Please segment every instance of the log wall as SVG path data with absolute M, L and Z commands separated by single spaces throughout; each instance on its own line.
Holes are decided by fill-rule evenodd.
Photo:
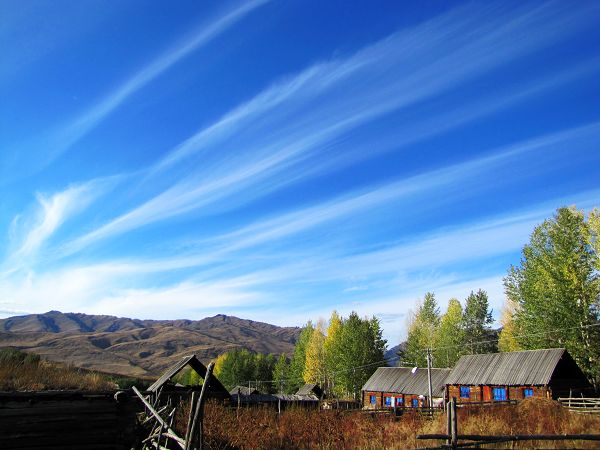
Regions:
M 121 397 L 118 403 L 114 397 L 115 392 L 94 393 L 72 392 L 0 393 L 0 448 L 4 450 L 41 449 L 122 450 L 131 449 L 135 439 L 135 418 L 140 406 L 134 399 Z

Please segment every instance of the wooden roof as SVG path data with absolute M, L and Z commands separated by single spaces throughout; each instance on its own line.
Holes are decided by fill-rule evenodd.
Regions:
M 257 389 L 251 388 L 247 386 L 240 386 L 238 385 L 228 392 L 232 395 L 238 395 L 238 394 L 243 396 L 260 394 L 260 393 Z
M 191 355 L 183 358 L 166 371 L 159 379 L 148 388 L 148 391 L 156 392 L 182 370 L 187 366 L 189 366 L 195 371 L 204 379 L 206 375 L 207 369 L 195 355 Z M 227 396 L 229 395 L 228 391 L 214 375 L 210 378 L 208 387 L 210 393 L 215 393 Z
M 447 385 L 548 385 L 560 361 L 568 358 L 574 363 L 571 357 L 563 347 L 555 349 L 534 350 L 488 354 L 464 355 L 460 359 L 446 380 Z
M 319 397 L 322 395 L 322 391 L 318 384 L 305 384 L 304 386 L 300 387 L 296 393 L 296 395 L 305 396 L 309 395 L 313 395 Z
M 403 367 L 379 367 L 365 384 L 362 389 L 363 391 L 384 392 L 412 395 L 429 396 L 427 368 L 418 368 L 413 372 L 413 368 Z M 431 368 L 432 388 L 432 397 L 443 397 L 445 381 L 450 372 L 450 369 Z

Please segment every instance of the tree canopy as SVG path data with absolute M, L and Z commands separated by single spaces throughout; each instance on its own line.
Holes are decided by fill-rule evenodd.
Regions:
M 508 320 L 512 328 L 501 334 L 512 333 L 511 337 L 522 349 L 535 349 L 557 347 L 565 347 L 597 388 L 600 384 L 600 290 L 598 242 L 599 230 L 599 213 L 596 209 L 586 218 L 584 212 L 572 207 L 565 207 L 557 210 L 554 216 L 535 228 L 528 244 L 524 246 L 519 266 L 511 266 L 504 282 L 507 299 L 515 306 Z

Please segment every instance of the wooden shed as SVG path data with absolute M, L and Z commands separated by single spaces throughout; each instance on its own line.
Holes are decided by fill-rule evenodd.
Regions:
M 319 399 L 323 396 L 323 392 L 319 385 L 317 384 L 305 384 L 304 386 L 300 387 L 296 393 L 296 395 L 303 396 L 313 396 Z
M 586 377 L 568 352 L 563 348 L 535 350 L 489 354 L 466 355 L 462 356 L 446 380 L 447 399 L 455 397 L 458 403 L 489 402 L 503 402 L 519 400 L 529 397 L 555 398 L 577 395 L 592 388 Z
M 389 367 L 379 367 L 365 384 L 362 389 L 362 400 L 364 409 L 378 409 L 393 408 L 394 406 L 402 408 L 421 407 L 427 406 L 429 393 L 427 368 Z M 433 368 L 431 370 L 433 404 L 443 405 L 445 380 L 451 369 Z
M 230 395 L 240 395 L 242 396 L 257 395 L 261 394 L 257 389 L 246 386 L 242 386 L 238 385 L 229 391 Z

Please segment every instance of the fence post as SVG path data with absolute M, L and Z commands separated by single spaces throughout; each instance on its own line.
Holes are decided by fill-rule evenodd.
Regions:
M 446 435 L 449 437 L 446 439 L 446 443 L 449 447 L 450 446 L 452 441 L 451 442 L 452 418 L 452 412 L 451 401 L 448 401 L 446 405 L 445 403 L 446 411 Z
M 458 439 L 457 437 L 458 433 L 457 426 L 458 428 L 457 419 L 456 397 L 452 397 L 451 404 L 451 412 L 452 416 L 451 427 L 451 445 L 453 449 L 457 448 Z
M 196 391 L 192 391 L 191 399 L 190 404 L 190 410 L 189 412 L 187 428 L 185 438 L 186 445 L 187 447 L 187 443 L 190 439 L 191 432 L 192 428 L 191 428 L 197 397 L 197 393 Z
M 201 450 L 203 446 L 203 410 L 205 401 L 208 394 L 208 386 L 210 382 L 210 378 L 214 367 L 214 362 L 211 362 L 207 368 L 199 398 L 196 404 L 194 415 L 190 429 L 190 434 L 189 439 L 185 443 L 185 450 L 191 450 L 191 443 L 194 439 L 194 433 L 197 423 L 198 425 L 198 432 L 199 450 Z

